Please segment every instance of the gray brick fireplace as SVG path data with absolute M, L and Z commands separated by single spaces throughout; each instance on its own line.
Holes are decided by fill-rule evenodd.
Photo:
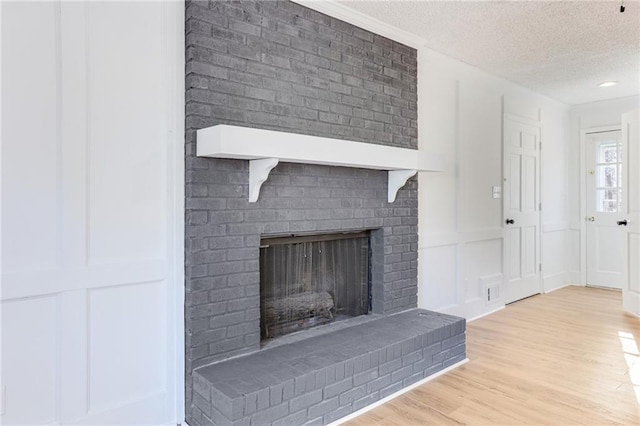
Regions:
M 387 171 L 303 164 L 280 163 L 270 174 L 256 203 L 248 203 L 248 161 L 196 157 L 196 130 L 220 124 L 227 124 L 417 149 L 417 57 L 416 50 L 288 1 L 186 2 L 186 203 L 185 258 L 186 398 L 187 420 L 191 426 L 210 424 L 324 423 L 332 419 L 318 406 L 345 415 L 396 390 L 464 358 L 464 321 L 444 316 L 428 316 L 426 311 L 410 310 L 417 307 L 417 180 L 413 178 L 399 191 L 395 203 L 387 203 Z M 357 325 L 371 335 L 374 323 L 381 332 L 384 354 L 367 340 L 349 352 L 327 353 L 323 361 L 296 376 L 283 372 L 282 380 L 264 377 L 251 385 L 220 373 L 249 371 L 242 362 L 283 370 L 294 359 L 283 355 L 280 362 L 271 360 L 277 351 L 301 356 L 319 351 L 312 339 L 261 350 L 260 325 L 260 246 L 262 238 L 370 230 L 371 240 L 371 321 Z M 414 325 L 414 333 L 394 335 L 385 321 L 402 321 Z M 387 363 L 389 378 L 377 384 L 382 388 L 366 391 L 367 383 L 384 376 L 379 369 Z M 326 376 L 335 365 L 324 362 L 331 357 L 344 370 L 328 384 Z M 354 341 L 347 328 L 334 335 L 338 342 Z M 340 382 L 344 389 L 334 396 L 325 387 Z M 352 398 L 340 396 L 358 387 Z M 404 373 L 391 377 L 392 372 L 404 368 Z M 291 385 L 291 395 L 282 393 Z M 353 366 L 345 373 L 345 365 Z

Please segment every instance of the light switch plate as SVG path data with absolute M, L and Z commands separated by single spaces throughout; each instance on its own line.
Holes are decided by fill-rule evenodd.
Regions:
M 499 186 L 493 186 L 492 189 L 492 198 L 495 199 L 500 199 L 501 197 L 501 187 Z

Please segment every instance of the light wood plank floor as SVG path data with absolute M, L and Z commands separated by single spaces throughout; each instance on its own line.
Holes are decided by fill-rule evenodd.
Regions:
M 510 305 L 503 310 L 468 324 L 467 331 L 467 349 L 468 363 L 346 423 L 351 426 L 453 424 L 522 425 L 526 424 L 545 425 L 603 425 L 607 424 L 640 425 L 640 320 L 622 312 L 620 292 L 572 286 L 544 295 L 535 296 Z

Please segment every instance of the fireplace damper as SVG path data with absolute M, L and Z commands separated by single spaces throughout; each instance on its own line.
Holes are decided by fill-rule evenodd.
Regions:
M 261 339 L 264 340 L 327 323 L 367 314 L 370 308 L 370 232 L 366 231 L 355 233 L 331 234 L 274 238 L 265 238 L 261 239 L 260 264 Z

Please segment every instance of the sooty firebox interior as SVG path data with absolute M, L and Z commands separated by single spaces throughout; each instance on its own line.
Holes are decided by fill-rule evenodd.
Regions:
M 261 340 L 265 340 L 319 325 L 366 314 L 370 311 L 370 232 L 364 232 L 271 238 L 261 239 L 260 258 L 260 314 Z

